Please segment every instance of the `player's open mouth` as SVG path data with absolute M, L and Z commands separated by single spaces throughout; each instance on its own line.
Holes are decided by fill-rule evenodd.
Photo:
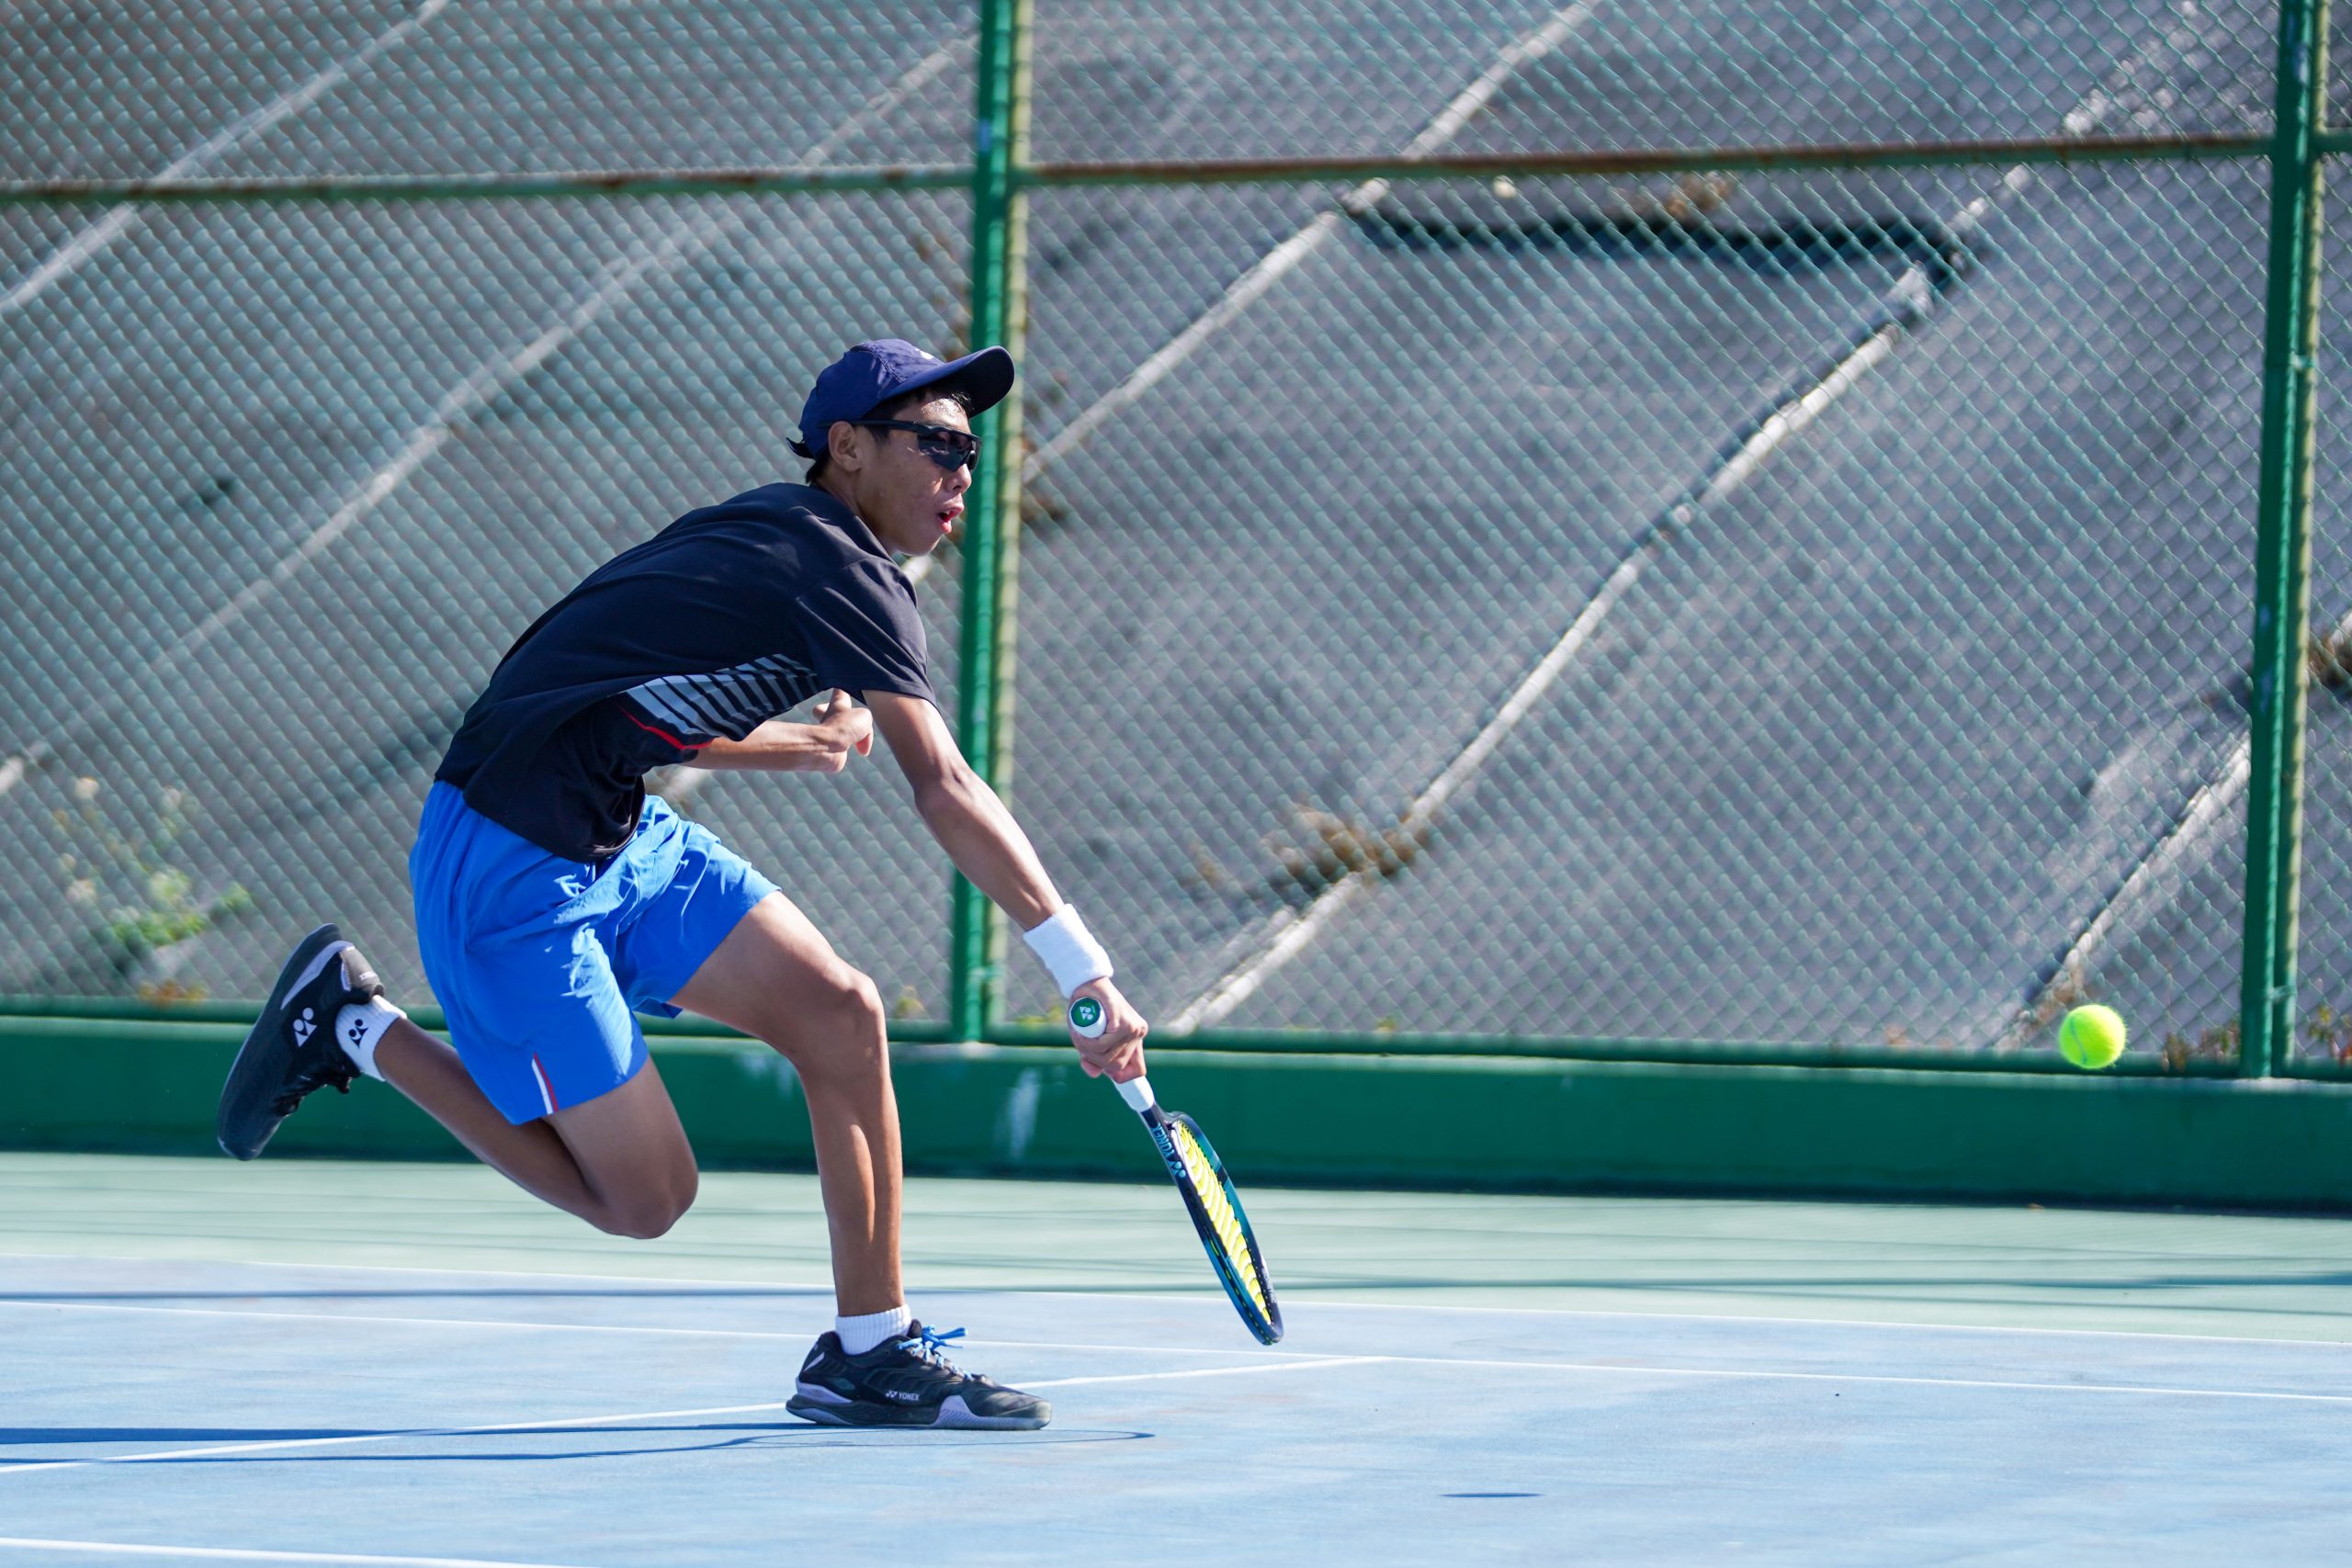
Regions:
M 937 515 L 944 532 L 952 532 L 956 525 L 965 510 L 964 506 L 959 502 L 939 509 Z

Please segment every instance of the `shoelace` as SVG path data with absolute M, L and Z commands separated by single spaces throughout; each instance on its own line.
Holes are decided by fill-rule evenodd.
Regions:
M 949 1342 L 965 1337 L 966 1329 L 960 1326 L 942 1334 L 924 1325 L 919 1337 L 910 1337 L 899 1342 L 899 1348 L 950 1371 L 961 1374 L 962 1371 L 944 1354 L 944 1348 Z
M 319 1089 L 331 1086 L 340 1093 L 348 1095 L 352 1082 L 359 1076 L 356 1065 L 332 1062 L 322 1064 L 311 1071 L 300 1074 L 272 1103 L 273 1113 L 282 1116 L 289 1114 L 311 1092 Z

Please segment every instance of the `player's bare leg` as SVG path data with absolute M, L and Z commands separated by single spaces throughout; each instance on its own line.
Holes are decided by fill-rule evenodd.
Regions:
M 422 1107 L 480 1158 L 537 1197 L 611 1234 L 649 1239 L 665 1233 L 694 1200 L 698 1180 L 692 1152 L 655 1065 L 650 1060 L 629 1081 L 597 1098 L 523 1124 L 511 1124 L 480 1090 L 455 1050 L 405 1019 L 393 1023 L 377 1045 L 375 1062 L 385 1079 Z
M 697 1179 L 692 1155 L 658 1072 L 650 1061 L 624 1085 L 542 1119 L 511 1124 L 478 1085 L 456 1051 L 416 1026 L 385 998 L 381 985 L 356 949 L 331 922 L 310 932 L 291 953 L 229 1072 L 216 1122 L 222 1150 L 240 1159 L 254 1159 L 302 1100 L 324 1087 L 345 1090 L 363 1071 L 386 1078 L 443 1124 L 472 1152 L 536 1196 L 613 1234 L 650 1238 L 665 1232 L 694 1200 Z
M 474 1155 L 537 1198 L 594 1223 L 594 1196 L 571 1154 L 552 1127 L 540 1121 L 514 1126 L 483 1096 L 452 1047 L 404 1019 L 390 1025 L 377 1046 L 376 1064 L 387 1080 L 435 1119 Z
M 807 1097 L 829 1227 L 839 1310 L 845 1315 L 888 1311 L 903 1301 L 899 1253 L 901 1177 L 898 1113 L 889 1075 L 885 1014 L 872 980 L 839 958 L 824 937 L 788 899 L 774 894 L 756 904 L 675 996 L 673 1004 L 761 1039 L 792 1062 Z
M 793 1063 L 808 1100 L 830 1229 L 839 1313 L 836 1330 L 821 1335 L 801 1365 L 787 1409 L 811 1421 L 839 1425 L 1035 1429 L 1051 1420 L 1047 1402 L 961 1370 L 941 1349 L 960 1329 L 940 1336 L 911 1318 L 903 1302 L 899 1251 L 901 1179 L 899 1125 L 889 1071 L 884 1013 L 872 981 L 842 960 L 800 911 L 778 893 L 754 906 L 673 999 L 675 1005 L 728 1024 L 768 1043 Z

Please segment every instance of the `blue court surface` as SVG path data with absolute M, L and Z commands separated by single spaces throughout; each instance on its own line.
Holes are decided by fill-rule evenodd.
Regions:
M 1171 1193 L 1148 1186 L 919 1179 L 910 1184 L 907 1249 L 913 1305 L 934 1325 L 967 1327 L 966 1364 L 1052 1397 L 1056 1420 L 1037 1434 L 848 1432 L 804 1426 L 782 1410 L 800 1353 L 831 1319 L 814 1183 L 808 1177 L 711 1173 L 695 1213 L 654 1244 L 604 1239 L 471 1167 L 0 1155 L 0 1562 L 628 1565 L 1104 1562 L 1178 1551 L 1195 1561 L 1313 1564 L 1487 1562 L 1905 1563 L 2323 1562 L 2352 1555 L 2352 1224 L 2342 1220 L 1918 1206 L 1273 1191 L 1249 1194 L 1290 1319 L 1281 1348 L 1257 1348 L 1216 1293 Z

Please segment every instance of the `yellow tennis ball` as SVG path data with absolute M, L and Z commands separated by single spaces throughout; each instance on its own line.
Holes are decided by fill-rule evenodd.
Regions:
M 2059 1033 L 2059 1050 L 2069 1062 L 2081 1068 L 2095 1070 L 2110 1066 L 2123 1051 L 2128 1034 L 2124 1021 L 2115 1010 L 2103 1005 L 2087 1005 L 2073 1009 L 2064 1019 Z

